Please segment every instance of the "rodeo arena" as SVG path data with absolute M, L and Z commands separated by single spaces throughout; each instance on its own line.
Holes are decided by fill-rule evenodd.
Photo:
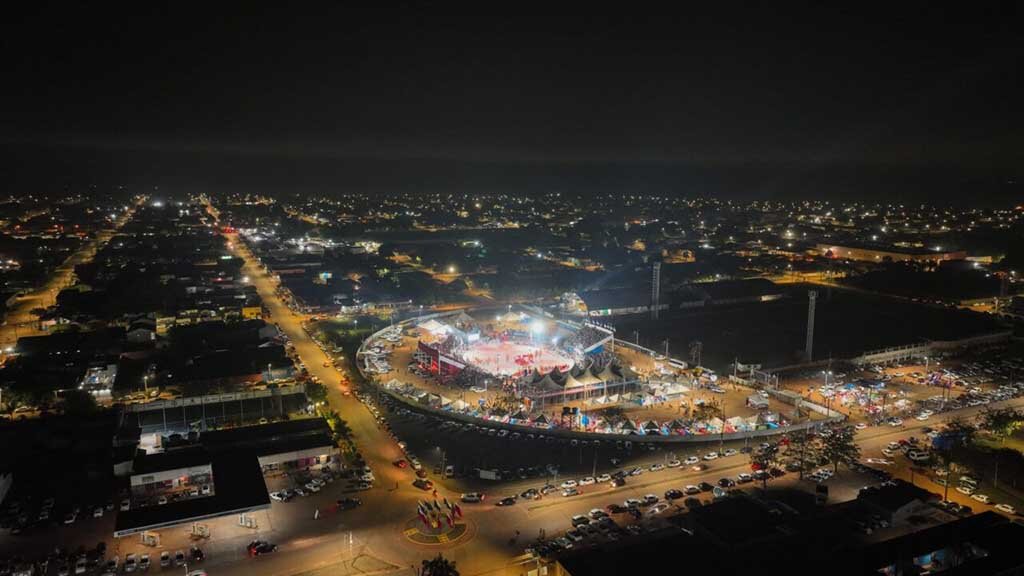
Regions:
M 509 307 L 502 311 L 465 310 L 412 319 L 380 331 L 365 340 L 358 354 L 359 369 L 375 385 L 412 407 L 519 426 L 586 433 L 678 438 L 711 435 L 782 432 L 780 428 L 821 424 L 837 414 L 791 391 L 774 389 L 770 375 L 759 379 L 753 370 L 742 376 L 723 376 L 615 338 L 614 329 L 597 324 L 558 320 L 537 309 Z

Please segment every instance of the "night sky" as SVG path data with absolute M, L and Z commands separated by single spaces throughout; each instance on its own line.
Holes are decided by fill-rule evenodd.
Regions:
M 531 193 L 612 191 L 673 193 L 741 198 L 833 198 L 963 200 L 1003 203 L 1019 201 L 1024 130 L 1021 81 L 1022 11 L 1012 3 L 972 3 L 957 10 L 900 2 L 841 12 L 829 3 L 794 7 L 732 5 L 715 14 L 690 9 L 668 15 L 655 10 L 600 12 L 596 2 L 555 10 L 549 4 L 492 6 L 473 12 L 442 5 L 380 5 L 371 12 L 351 4 L 254 3 L 234 13 L 211 4 L 178 3 L 159 11 L 141 2 L 137 11 L 39 3 L 4 16 L 0 124 L 0 179 L 5 195 L 120 185 L 201 191 L 458 191 Z

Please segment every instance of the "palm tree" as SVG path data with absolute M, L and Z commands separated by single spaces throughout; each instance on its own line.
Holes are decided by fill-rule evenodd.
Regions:
M 456 568 L 454 561 L 450 561 L 445 558 L 439 553 L 433 560 L 422 560 L 422 568 L 420 572 L 420 576 L 460 576 Z

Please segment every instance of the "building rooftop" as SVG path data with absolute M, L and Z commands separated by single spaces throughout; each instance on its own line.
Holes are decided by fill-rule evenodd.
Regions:
M 210 464 L 212 455 L 202 446 L 190 446 L 183 448 L 178 448 L 164 452 L 144 455 L 136 458 L 133 467 L 133 476 L 169 471 Z
M 872 505 L 883 510 L 894 512 L 915 501 L 926 502 L 937 497 L 929 491 L 898 479 L 889 484 L 865 488 L 860 491 L 857 498 L 859 502 Z
M 118 513 L 115 526 L 115 537 L 121 537 L 146 531 L 233 514 L 237 514 L 269 508 L 270 499 L 259 463 L 251 454 L 223 452 L 206 461 L 211 463 L 216 489 L 212 496 L 183 500 L 161 505 L 135 509 Z

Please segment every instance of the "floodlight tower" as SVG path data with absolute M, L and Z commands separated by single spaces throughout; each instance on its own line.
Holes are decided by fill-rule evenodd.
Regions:
M 813 360 L 813 342 L 814 332 L 815 310 L 817 291 L 811 289 L 808 293 L 809 298 L 808 309 L 806 337 L 805 350 L 805 361 L 810 362 Z
M 661 261 L 653 262 L 652 273 L 651 300 L 651 320 L 657 320 L 659 316 L 660 300 L 660 281 Z

